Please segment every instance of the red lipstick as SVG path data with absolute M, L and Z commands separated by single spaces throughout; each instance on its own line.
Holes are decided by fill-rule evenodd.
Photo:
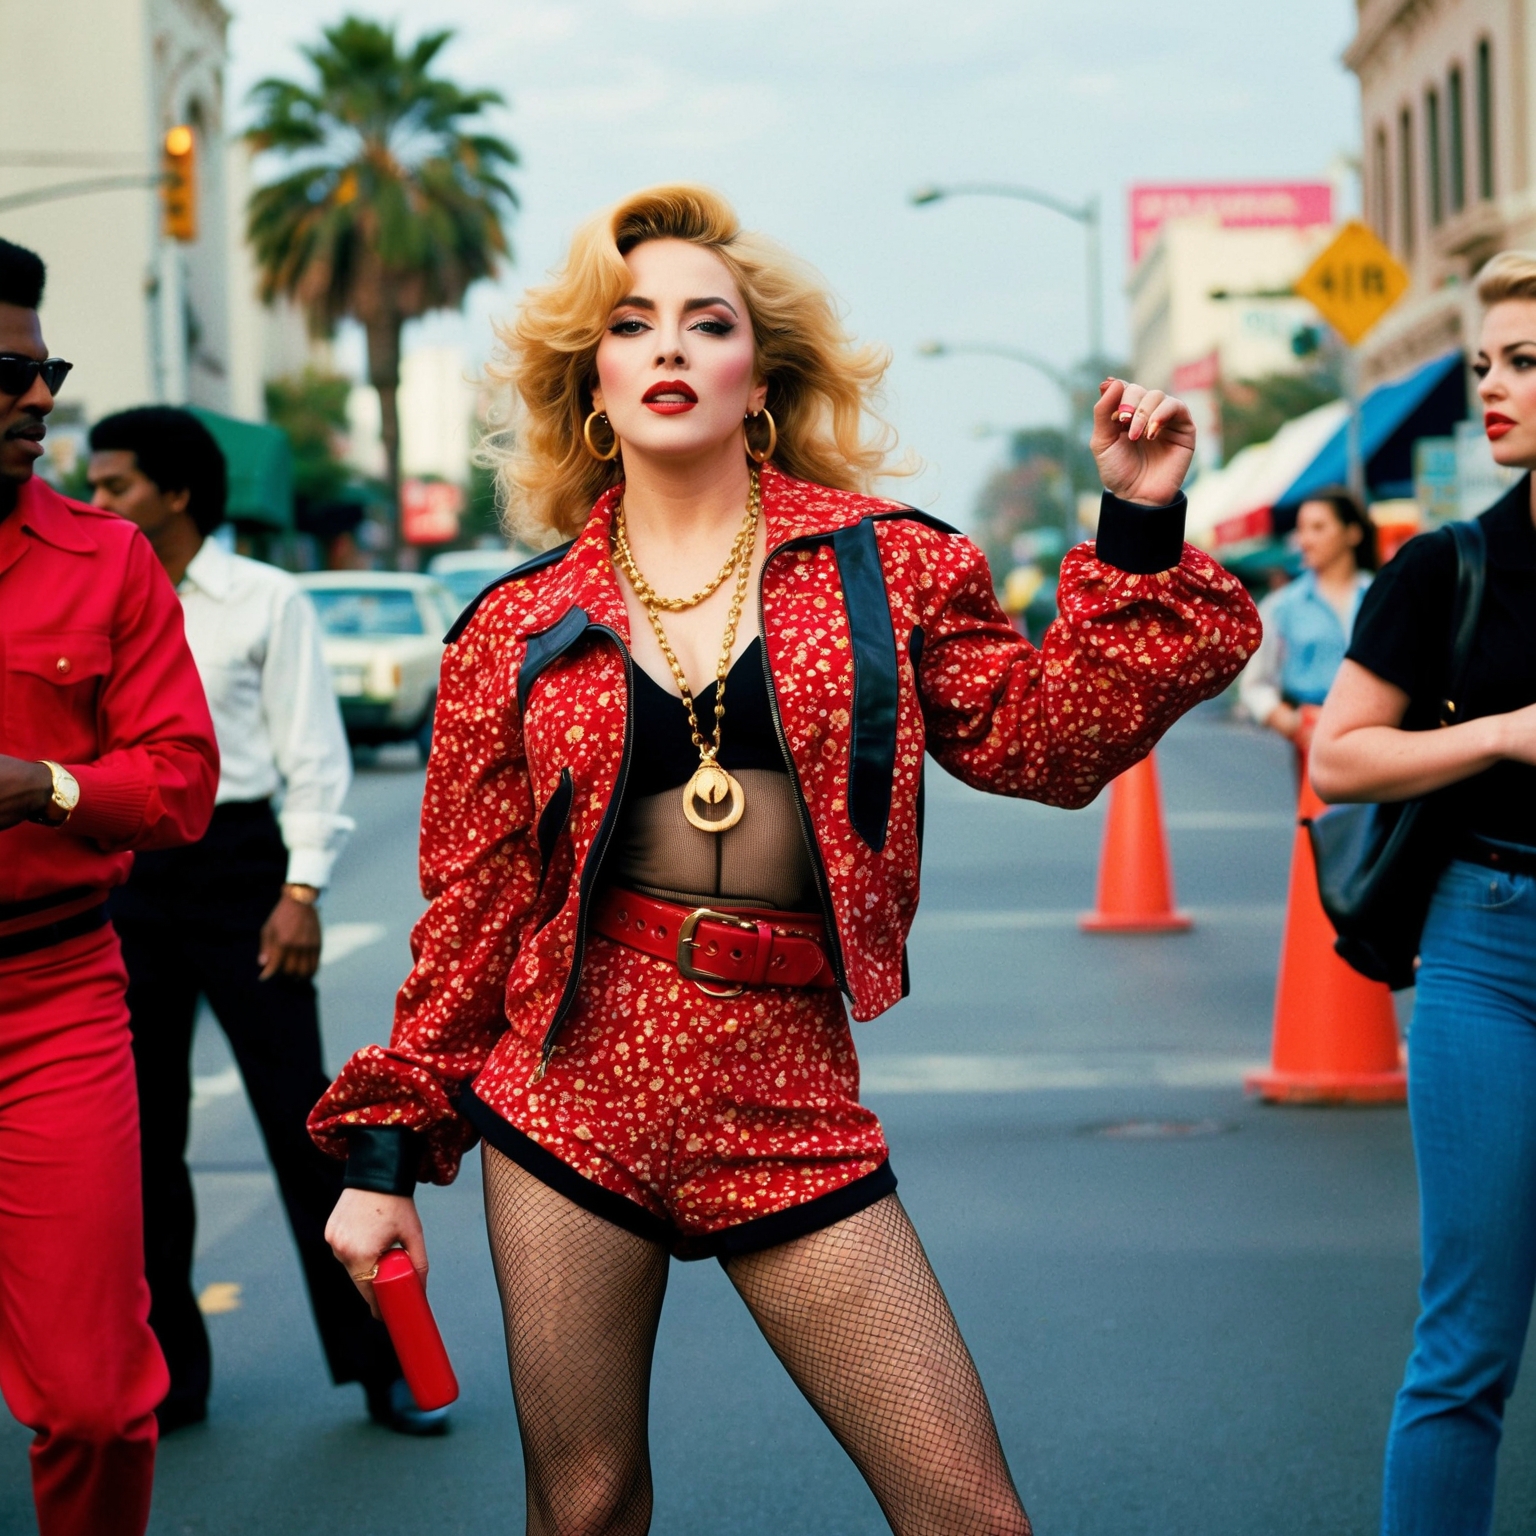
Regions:
M 658 382 L 646 390 L 641 402 L 657 414 L 680 414 L 691 410 L 697 403 L 697 395 L 687 383 L 679 380 Z
M 1485 413 L 1484 419 L 1485 433 L 1489 441 L 1497 441 L 1514 428 L 1517 424 L 1514 420 L 1498 412 L 1489 411 Z

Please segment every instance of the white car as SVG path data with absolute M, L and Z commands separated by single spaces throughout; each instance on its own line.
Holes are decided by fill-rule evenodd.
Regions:
M 527 551 L 514 547 L 507 548 L 448 551 L 432 556 L 426 568 L 428 574 L 437 578 L 450 590 L 461 610 L 489 584 L 530 557 Z
M 429 748 L 444 635 L 460 609 L 443 584 L 430 575 L 360 571 L 301 573 L 297 579 L 316 606 L 324 638 L 322 645 L 350 742 L 363 746 L 414 739 L 425 761 Z

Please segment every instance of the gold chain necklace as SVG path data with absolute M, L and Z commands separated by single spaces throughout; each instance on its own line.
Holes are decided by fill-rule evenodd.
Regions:
M 613 534 L 614 558 L 640 600 L 687 709 L 692 743 L 700 753 L 700 764 L 683 790 L 683 810 L 688 822 L 703 832 L 721 833 L 736 825 L 746 809 L 742 785 L 717 762 L 721 745 L 726 684 L 748 580 L 761 507 L 759 475 L 752 470 L 746 514 L 725 567 L 710 585 L 689 599 L 667 599 L 659 596 L 640 572 L 628 543 L 622 500 L 616 510 Z M 706 739 L 699 728 L 694 698 L 682 668 L 665 633 L 659 611 L 681 611 L 697 605 L 719 587 L 734 569 L 736 580 L 717 665 L 713 739 Z M 707 817 L 702 810 L 719 806 L 728 801 L 724 815 Z
M 743 555 L 750 563 L 752 539 L 755 534 L 755 520 L 752 515 L 754 503 L 760 508 L 757 474 L 752 471 L 748 515 L 732 544 L 727 560 L 717 575 L 704 587 L 685 599 L 666 597 L 659 595 L 640 571 L 629 547 L 621 499 L 616 512 L 613 535 L 615 555 L 640 600 L 649 611 L 653 608 L 674 612 L 688 611 L 710 597 L 733 573 Z

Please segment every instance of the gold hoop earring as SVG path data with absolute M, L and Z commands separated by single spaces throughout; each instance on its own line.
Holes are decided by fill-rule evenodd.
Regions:
M 585 420 L 582 431 L 583 442 L 587 452 L 596 460 L 607 462 L 614 460 L 619 454 L 621 445 L 616 432 L 613 433 L 613 441 L 611 449 L 606 453 L 599 451 L 593 440 L 592 429 L 594 421 L 600 419 L 611 426 L 605 414 L 594 409 Z
M 769 436 L 766 447 L 760 452 L 751 447 L 750 439 L 746 439 L 746 452 L 757 464 L 763 464 L 772 457 L 777 445 L 777 432 L 775 420 L 766 406 L 744 418 L 744 439 L 746 434 L 746 423 L 761 417 L 767 420 Z

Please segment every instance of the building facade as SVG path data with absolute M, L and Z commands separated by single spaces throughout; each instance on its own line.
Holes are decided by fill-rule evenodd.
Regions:
M 20 17 L 19 0 L 0 0 L 0 7 L 18 12 L 0 61 L 0 99 L 6 103 L 7 127 L 0 145 L 0 234 L 40 252 L 50 271 L 42 318 L 50 348 L 76 364 L 55 418 L 53 470 L 66 472 L 86 423 L 112 410 L 149 401 L 187 403 L 257 420 L 263 415 L 262 379 L 293 361 L 270 353 L 303 349 L 303 333 L 270 321 L 258 303 L 241 227 L 248 180 L 246 149 L 232 138 L 224 87 L 228 14 L 218 0 L 52 0 Z M 164 135 L 176 124 L 190 128 L 194 138 L 196 233 L 187 243 L 166 238 L 160 187 Z
M 1176 219 L 1163 226 L 1133 269 L 1128 283 L 1135 377 L 1156 388 L 1171 388 L 1180 370 L 1215 354 L 1223 379 L 1243 379 L 1296 370 L 1299 361 L 1293 343 L 1298 331 L 1317 322 L 1311 306 L 1288 291 L 1329 239 L 1329 224 L 1298 228 L 1226 228 L 1214 217 Z
M 1453 347 L 1468 350 L 1477 317 L 1469 285 L 1482 263 L 1503 248 L 1536 249 L 1536 208 L 1531 181 L 1536 153 L 1529 97 L 1536 29 L 1536 0 L 1357 0 L 1357 31 L 1344 60 L 1360 81 L 1362 104 L 1362 186 L 1365 217 L 1411 275 L 1409 292 L 1361 345 L 1361 379 L 1366 386 L 1403 375 Z
M 1317 326 L 1313 309 L 1292 293 L 1292 286 L 1329 238 L 1335 198 L 1330 182 L 1134 186 L 1130 191 L 1131 269 L 1128 280 L 1134 377 L 1152 387 L 1170 390 L 1185 398 L 1195 416 L 1201 469 L 1215 467 L 1222 459 L 1219 400 L 1223 384 L 1301 370 L 1306 349 L 1297 340 Z

